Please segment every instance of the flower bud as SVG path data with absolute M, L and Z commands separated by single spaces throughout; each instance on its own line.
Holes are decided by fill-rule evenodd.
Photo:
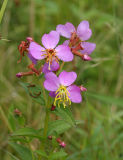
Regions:
M 25 39 L 29 42 L 32 42 L 33 40 L 33 38 L 29 37 L 28 37 Z
M 82 57 L 83 60 L 86 61 L 90 61 L 92 58 L 86 54 L 85 53 Z
M 60 138 L 58 138 L 55 140 L 59 143 L 61 143 L 62 142 Z
M 82 92 L 87 91 L 87 89 L 81 85 L 80 87 L 79 85 L 79 87 Z
M 52 136 L 48 136 L 48 139 L 51 140 L 52 140 Z
M 15 115 L 20 116 L 22 115 L 21 111 L 20 111 L 16 108 L 14 111 Z
M 63 148 L 67 147 L 66 146 L 65 142 L 64 141 L 60 143 L 60 146 Z
M 16 74 L 17 79 L 18 78 L 21 78 L 22 77 L 22 73 L 20 72 Z
M 55 107 L 52 103 L 51 111 L 54 111 L 56 107 L 56 105 Z

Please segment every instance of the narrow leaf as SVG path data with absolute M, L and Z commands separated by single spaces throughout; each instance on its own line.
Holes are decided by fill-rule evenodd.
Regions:
M 40 131 L 36 130 L 32 128 L 22 128 L 18 130 L 13 133 L 12 136 L 26 136 L 33 137 L 43 140 L 44 139 L 41 135 Z
M 60 107 L 56 107 L 56 108 L 53 112 L 58 116 L 60 117 L 65 121 L 71 125 L 75 126 L 73 125 L 75 125 L 75 120 L 72 114 L 72 113 L 69 108 L 63 108 L 62 106 Z
M 57 160 L 66 156 L 67 156 L 67 153 L 62 150 L 61 151 L 53 153 L 49 156 L 49 160 Z
M 105 102 L 103 103 L 113 104 L 123 107 L 123 99 L 119 98 L 117 98 L 105 95 L 106 96 L 93 93 L 89 93 L 88 91 L 87 95 L 100 101 Z
M 44 152 L 40 150 L 36 150 L 35 152 L 40 155 L 44 157 L 48 158 L 47 154 Z
M 65 133 L 64 132 L 72 127 L 73 126 L 68 123 L 65 122 L 67 121 L 61 120 L 55 120 L 57 121 L 53 121 L 49 123 L 48 131 L 48 135 L 52 135 L 56 133 L 59 134 Z M 76 124 L 84 123 L 81 121 L 76 121 L 75 120 Z
M 32 156 L 31 151 L 27 148 L 20 144 L 15 143 L 13 142 L 9 142 L 9 144 L 19 155 L 21 159 L 22 160 L 32 160 Z

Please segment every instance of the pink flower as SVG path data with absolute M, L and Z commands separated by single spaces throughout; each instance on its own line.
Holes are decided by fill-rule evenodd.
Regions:
M 78 26 L 76 30 L 72 23 L 67 22 L 65 25 L 61 25 L 61 24 L 56 27 L 57 32 L 61 35 L 67 38 L 69 38 L 69 40 L 65 40 L 63 44 L 70 47 L 71 49 L 74 48 L 74 52 L 76 50 L 76 51 L 80 51 L 81 54 L 80 55 L 84 61 L 90 61 L 91 59 L 91 57 L 89 56 L 94 50 L 96 46 L 96 44 L 95 43 L 85 42 L 87 40 L 91 37 L 92 33 L 91 29 L 89 27 L 89 22 L 87 21 L 82 21 Z M 72 53 L 76 55 L 76 52 Z
M 45 63 L 42 69 L 42 72 L 46 74 L 47 73 L 52 71 L 56 71 L 60 68 L 59 63 L 58 64 L 55 60 L 51 62 L 53 63 L 50 65 L 50 71 L 49 68 L 49 64 L 47 63 Z
M 58 45 L 59 39 L 60 37 L 58 32 L 54 31 L 52 31 L 48 34 L 44 34 L 42 38 L 42 43 L 44 47 L 41 46 L 35 42 L 31 42 L 29 48 L 29 52 L 30 54 L 34 59 L 39 60 L 46 59 L 46 63 L 48 64 L 48 70 L 51 70 L 51 66 L 54 60 L 55 61 L 58 63 L 59 63 L 59 59 L 65 62 L 72 61 L 73 59 L 73 55 L 69 47 L 65 45 L 59 45 L 56 47 L 57 43 Z M 56 69 L 56 70 L 58 69 L 58 65 L 57 65 Z
M 67 105 L 71 105 L 71 102 L 76 103 L 80 103 L 82 101 L 81 92 L 80 88 L 78 86 L 74 85 L 73 84 L 77 77 L 77 74 L 74 72 L 70 72 L 62 71 L 58 77 L 52 72 L 46 74 L 45 77 L 46 81 L 45 79 L 44 84 L 45 90 L 46 88 L 49 92 L 50 90 L 50 96 L 56 97 L 55 98 L 54 105 L 56 106 L 57 101 L 58 102 L 59 107 L 61 102 L 64 106 L 65 107 Z
M 68 38 L 72 38 L 70 37 L 74 34 L 82 41 L 88 40 L 91 36 L 92 34 L 91 28 L 90 30 L 89 26 L 89 22 L 84 20 L 85 21 L 80 22 L 80 23 L 77 28 L 76 30 L 72 23 L 67 22 L 65 25 L 60 25 L 62 24 L 57 25 L 56 29 L 58 33 L 64 37 Z

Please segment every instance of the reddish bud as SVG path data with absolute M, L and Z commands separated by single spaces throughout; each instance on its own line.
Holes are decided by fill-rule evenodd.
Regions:
M 22 77 L 22 73 L 20 72 L 16 74 L 17 79 L 18 78 L 21 78 Z
M 91 59 L 91 57 L 86 54 L 85 53 L 82 57 L 83 60 L 86 61 L 90 61 Z
M 31 71 L 29 72 L 20 72 L 16 74 L 17 79 L 18 78 L 22 78 L 20 77 L 25 76 L 33 75 L 35 73 Z
M 48 139 L 51 140 L 52 140 L 52 136 L 48 136 Z
M 51 111 L 54 111 L 56 107 L 56 105 L 55 107 L 52 103 Z
M 20 116 L 23 114 L 16 108 L 14 111 L 15 115 Z
M 82 92 L 87 91 L 87 89 L 81 85 L 80 87 L 79 85 L 79 87 Z
M 59 143 L 61 143 L 62 142 L 60 138 L 58 138 L 55 140 Z
M 28 37 L 25 39 L 29 42 L 32 42 L 33 40 L 33 38 L 29 37 Z
M 63 148 L 67 147 L 66 146 L 65 142 L 64 141 L 60 143 L 60 146 Z

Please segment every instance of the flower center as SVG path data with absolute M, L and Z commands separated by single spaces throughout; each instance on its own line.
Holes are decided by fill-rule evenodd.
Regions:
M 59 62 L 59 60 L 57 56 L 56 57 L 56 53 L 55 49 L 47 49 L 42 51 L 47 52 L 41 55 L 44 56 L 45 54 L 46 62 L 47 63 L 49 63 L 49 65 L 48 69 L 51 70 L 50 65 L 51 65 L 53 60 L 55 60 L 58 64 Z
M 54 100 L 54 104 L 56 107 L 56 103 L 58 100 L 58 105 L 60 108 L 60 103 L 63 103 L 64 109 L 67 104 L 70 105 L 71 105 L 71 101 L 69 97 L 70 95 L 70 94 L 66 88 L 65 86 L 61 85 L 55 93 L 56 93 L 55 102 Z
M 76 32 L 73 32 L 71 33 L 70 44 L 69 43 L 70 47 L 74 47 L 80 43 L 81 41 L 79 37 L 77 36 Z

